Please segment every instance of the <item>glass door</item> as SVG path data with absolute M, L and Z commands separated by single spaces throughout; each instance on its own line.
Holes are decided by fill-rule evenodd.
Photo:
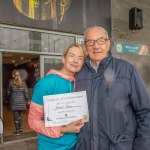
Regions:
M 61 60 L 62 56 L 49 56 L 41 55 L 40 58 L 40 76 L 41 78 L 45 76 L 50 69 L 60 69 L 62 66 L 62 58 Z

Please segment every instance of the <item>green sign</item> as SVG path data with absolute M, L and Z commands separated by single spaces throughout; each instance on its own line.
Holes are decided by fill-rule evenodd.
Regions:
M 143 55 L 148 55 L 148 46 L 147 45 L 137 44 L 133 44 L 125 42 L 116 42 L 115 40 L 114 45 L 114 52 L 118 53 L 127 54 Z
M 41 51 L 42 47 L 41 46 L 41 41 L 37 40 L 30 40 L 29 43 L 29 49 L 32 51 Z

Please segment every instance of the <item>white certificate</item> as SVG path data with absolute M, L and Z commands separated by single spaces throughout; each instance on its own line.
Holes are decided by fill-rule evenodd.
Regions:
M 83 119 L 84 122 L 88 122 L 89 118 L 88 106 L 87 101 L 86 91 L 79 91 L 81 92 L 76 92 L 64 94 L 60 94 L 54 95 L 43 96 L 44 104 L 44 108 L 45 126 L 48 127 L 59 126 L 66 125 L 74 121 L 76 121 L 80 119 Z

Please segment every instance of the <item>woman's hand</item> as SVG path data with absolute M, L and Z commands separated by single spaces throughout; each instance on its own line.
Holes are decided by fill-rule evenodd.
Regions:
M 63 133 L 79 133 L 81 128 L 84 126 L 84 122 L 83 124 L 82 120 L 83 119 L 76 121 L 69 124 L 65 126 L 62 126 L 60 131 Z

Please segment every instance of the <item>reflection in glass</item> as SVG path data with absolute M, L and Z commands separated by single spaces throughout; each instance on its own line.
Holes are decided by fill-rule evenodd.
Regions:
M 65 48 L 69 45 L 73 43 L 75 43 L 76 36 L 74 35 L 65 35 L 50 33 L 45 33 L 34 31 L 29 31 L 16 29 L 12 29 L 1 27 L 0 30 L 0 49 L 16 50 L 23 51 L 36 51 L 41 52 L 58 53 L 62 53 Z
M 29 34 L 29 50 L 34 51 L 41 51 L 42 50 L 41 43 L 41 33 L 40 32 L 30 31 Z
M 0 31 L 0 48 L 2 49 L 17 50 L 25 50 L 23 51 L 29 50 L 29 31 L 17 30 L 16 29 L 2 28 L 1 26 Z
M 49 70 L 52 69 L 60 69 L 62 67 L 62 63 L 61 59 L 49 58 L 45 58 L 44 61 L 44 75 L 46 75 Z
M 49 34 L 49 44 L 51 47 L 50 48 L 50 52 L 59 53 L 63 53 L 64 49 L 69 45 L 73 43 L 75 43 L 75 37 L 74 36 L 70 36 L 62 35 Z

